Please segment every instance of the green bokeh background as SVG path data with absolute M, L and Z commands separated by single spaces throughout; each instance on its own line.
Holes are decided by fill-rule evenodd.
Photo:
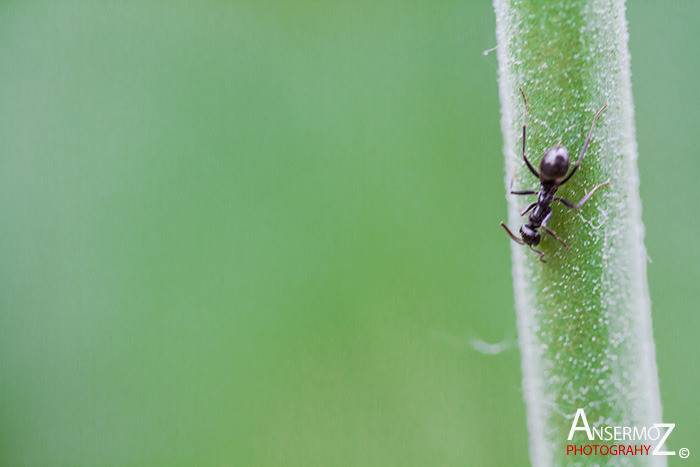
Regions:
M 510 274 L 510 243 L 497 223 L 506 217 L 496 55 L 481 53 L 495 45 L 495 20 L 490 2 L 311 2 L 111 3 L 0 2 L 0 465 L 526 465 L 528 447 Z M 628 5 L 641 186 L 649 257 L 648 269 L 665 422 L 677 423 L 669 445 L 698 455 L 700 365 L 697 338 L 700 325 L 700 222 L 698 118 L 700 114 L 700 2 L 633 1 Z M 508 350 L 493 356 L 476 351 L 472 339 L 503 343 Z

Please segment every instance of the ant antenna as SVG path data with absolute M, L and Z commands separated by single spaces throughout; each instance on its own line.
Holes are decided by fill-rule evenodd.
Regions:
M 502 222 L 501 221 L 501 226 L 505 229 L 508 234 L 513 240 L 522 245 L 525 244 L 523 240 L 515 236 L 506 225 Z
M 544 259 L 544 252 L 538 250 L 532 247 L 532 245 L 529 245 L 529 248 L 534 252 L 539 255 L 539 260 L 544 263 L 548 262 L 545 260 Z

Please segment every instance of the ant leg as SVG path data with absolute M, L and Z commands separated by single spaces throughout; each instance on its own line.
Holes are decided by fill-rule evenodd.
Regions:
M 571 209 L 576 209 L 578 208 L 569 201 L 564 198 L 560 197 L 556 197 L 555 196 L 554 201 L 558 201 L 565 205 L 566 206 Z
M 527 106 L 527 102 L 521 86 L 519 89 L 523 98 L 525 110 L 524 109 L 523 124 L 523 134 L 522 138 L 523 142 L 522 149 L 522 156 L 526 164 L 529 169 L 536 177 L 536 178 L 540 179 L 540 174 L 535 169 L 527 158 L 525 153 L 526 145 L 526 126 Z
M 594 118 L 592 125 L 577 162 L 570 173 L 564 179 L 560 184 L 561 186 L 565 183 L 571 178 L 581 165 L 585 152 L 590 142 L 593 130 L 597 119 L 602 112 L 607 106 L 607 102 L 597 113 Z
M 526 190 L 524 191 L 510 191 L 510 194 L 519 195 L 528 195 L 539 194 L 539 192 L 538 191 Z
M 555 232 L 547 228 L 546 225 L 552 215 L 551 211 L 544 219 L 541 225 L 542 229 L 551 236 L 558 241 L 568 250 L 569 248 L 565 242 L 559 237 L 557 236 Z
M 512 177 L 510 183 L 509 192 L 510 194 L 521 195 L 526 195 L 539 194 L 539 191 L 530 190 L 516 191 L 513 190 L 513 179 Z
M 554 200 L 559 201 L 566 206 L 571 209 L 577 210 L 587 201 L 598 188 L 609 185 L 610 181 L 609 178 L 607 181 L 601 184 L 595 186 L 591 191 L 587 193 L 584 197 L 578 204 L 574 205 L 569 201 L 563 198 L 559 197 L 555 197 Z
M 520 215 L 522 216 L 524 215 L 537 205 L 537 202 L 532 202 L 527 208 L 522 211 L 521 211 Z
M 515 241 L 520 244 L 524 244 L 523 240 L 514 235 L 506 225 L 502 222 L 500 224 L 506 231 L 509 236 Z
M 532 247 L 532 245 L 529 245 L 530 249 L 534 252 L 539 255 L 539 260 L 544 263 L 546 263 L 546 260 L 544 260 L 544 252 L 538 250 Z

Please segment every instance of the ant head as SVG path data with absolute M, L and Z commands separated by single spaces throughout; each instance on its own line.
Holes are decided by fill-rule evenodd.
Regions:
M 541 239 L 539 231 L 531 228 L 527 225 L 523 225 L 520 229 L 520 233 L 523 240 L 526 244 L 531 245 L 538 245 Z
M 564 146 L 556 146 L 549 149 L 545 154 L 540 163 L 540 177 L 542 182 L 559 183 L 567 174 L 570 162 L 568 151 Z

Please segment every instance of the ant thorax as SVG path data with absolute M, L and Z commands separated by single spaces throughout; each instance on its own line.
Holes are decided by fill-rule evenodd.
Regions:
M 547 205 L 552 203 L 554 199 L 554 195 L 558 188 L 558 185 L 554 185 L 546 186 L 543 183 L 542 188 L 539 192 L 538 197 L 538 204 L 542 204 Z

